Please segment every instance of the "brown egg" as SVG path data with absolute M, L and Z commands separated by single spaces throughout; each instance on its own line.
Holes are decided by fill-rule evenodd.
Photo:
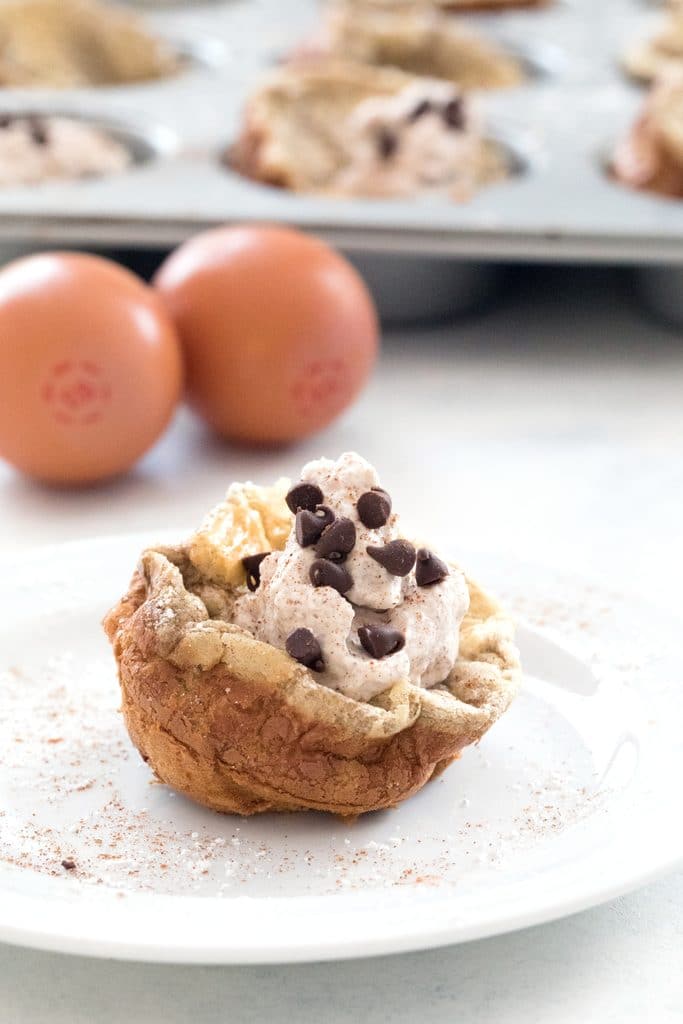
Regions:
M 0 271 L 0 455 L 29 475 L 54 483 L 82 483 L 102 479 L 126 470 L 156 441 L 171 417 L 182 387 L 182 358 L 175 330 L 155 292 L 126 270 L 106 260 L 85 254 L 49 253 L 15 261 Z
M 378 324 L 373 302 L 361 278 L 346 260 L 327 245 L 293 229 L 266 226 L 221 227 L 195 236 L 172 254 L 161 267 L 154 281 L 177 327 L 184 350 L 189 401 L 217 431 L 228 438 L 255 443 L 288 442 L 321 430 L 351 404 L 365 383 L 375 360 L 378 343 Z

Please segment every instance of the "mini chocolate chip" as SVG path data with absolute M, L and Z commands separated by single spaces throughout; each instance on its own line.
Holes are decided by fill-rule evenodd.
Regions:
M 361 645 L 374 658 L 379 659 L 398 652 L 405 646 L 405 637 L 400 631 L 391 626 L 373 625 L 366 625 L 359 628 L 358 635 Z
M 434 109 L 432 103 L 429 99 L 424 98 L 415 106 L 408 116 L 408 121 L 413 122 L 419 119 Z
M 353 580 L 347 569 L 342 565 L 337 564 L 326 559 L 321 558 L 315 560 L 312 564 L 309 571 L 309 577 L 314 587 L 331 587 L 339 593 L 344 595 L 353 585 Z
M 444 121 L 447 127 L 457 130 L 463 130 L 465 126 L 465 112 L 463 103 L 461 98 L 454 98 L 445 105 L 442 112 Z
M 398 136 L 394 133 L 384 127 L 378 133 L 376 141 L 378 153 L 382 160 L 388 161 L 396 152 L 398 148 L 399 142 Z
M 391 498 L 387 492 L 380 488 L 375 488 L 361 495 L 357 503 L 357 509 L 360 520 L 367 527 L 373 529 L 383 526 L 388 520 L 391 513 L 392 505 Z
M 317 506 L 323 502 L 323 494 L 321 490 L 317 485 L 304 482 L 300 482 L 292 487 L 288 492 L 285 499 L 289 508 L 294 514 L 301 509 L 305 509 L 314 512 Z
M 242 559 L 242 564 L 246 571 L 246 581 L 248 589 L 254 593 L 260 584 L 260 574 L 261 564 L 270 552 L 255 554 L 256 555 L 247 556 Z
M 301 509 L 296 513 L 295 526 L 295 535 L 300 546 L 305 547 L 312 545 L 318 540 L 325 529 L 334 522 L 335 516 L 331 509 L 321 505 L 313 512 L 307 509 Z
M 61 861 L 61 865 L 65 870 L 70 871 L 75 870 L 76 864 L 73 859 L 65 859 Z
M 416 580 L 418 586 L 423 587 L 438 583 L 449 575 L 449 570 L 447 564 L 436 556 L 426 548 L 422 548 L 417 551 Z
M 315 509 L 314 516 L 323 523 L 323 528 L 324 528 L 334 522 L 335 518 L 335 514 L 329 506 L 321 505 Z
M 288 635 L 285 645 L 287 653 L 298 662 L 317 672 L 322 672 L 325 666 L 320 645 L 313 633 L 308 628 L 298 628 Z
M 354 523 L 348 518 L 341 517 L 325 528 L 316 547 L 316 554 L 320 557 L 336 562 L 343 562 L 354 547 L 356 540 L 356 531 Z
M 39 146 L 46 146 L 48 142 L 48 135 L 46 122 L 40 116 L 32 115 L 27 119 L 27 123 L 31 138 L 34 143 Z
M 365 549 L 369 555 L 392 575 L 400 577 L 404 577 L 408 575 L 415 564 L 416 558 L 416 552 L 414 546 L 405 540 L 394 540 L 383 546 L 369 546 Z
M 14 115 L 8 114 L 0 114 L 0 129 L 6 129 L 10 127 L 13 123 L 15 119 Z

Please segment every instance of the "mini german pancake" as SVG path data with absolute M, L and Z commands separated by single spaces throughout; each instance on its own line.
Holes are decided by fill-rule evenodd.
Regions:
M 354 0 L 336 0 L 327 8 L 322 26 L 300 50 L 294 59 L 309 59 L 317 55 L 357 62 L 374 66 L 393 66 L 411 74 L 443 79 L 466 89 L 488 89 L 507 88 L 521 84 L 526 76 L 522 63 L 502 46 L 473 30 L 448 14 L 429 6 L 386 8 L 360 5 Z
M 665 76 L 674 75 L 680 76 L 683 71 L 683 6 L 677 4 L 671 6 L 659 30 L 651 37 L 639 40 L 630 46 L 622 56 L 622 65 L 627 74 L 638 81 L 648 84 L 654 83 Z
M 506 710 L 519 687 L 520 665 L 512 621 L 481 588 L 427 545 L 404 538 L 391 498 L 372 467 L 356 453 L 343 454 L 337 461 L 322 459 L 306 464 L 298 484 L 281 481 L 269 488 L 237 483 L 184 545 L 144 550 L 128 591 L 103 622 L 117 660 L 125 721 L 133 743 L 161 781 L 216 811 L 248 815 L 266 811 L 321 810 L 348 817 L 398 805 L 450 765 L 467 745 L 477 742 Z
M 418 76 L 388 65 L 376 65 L 341 58 L 320 56 L 283 66 L 265 75 L 247 99 L 237 140 L 224 157 L 230 166 L 246 177 L 298 193 L 324 195 L 340 199 L 359 198 L 392 199 L 421 195 L 456 202 L 468 202 L 480 189 L 506 179 L 513 172 L 508 154 L 500 144 L 488 136 L 475 105 L 457 84 L 442 78 Z
M 438 10 L 453 12 L 493 12 L 517 8 L 541 8 L 552 4 L 554 0 L 351 0 L 359 8 L 365 7 L 401 11 L 412 8 L 434 8 Z

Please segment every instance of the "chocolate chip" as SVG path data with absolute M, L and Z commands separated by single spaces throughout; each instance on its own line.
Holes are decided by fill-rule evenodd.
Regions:
M 307 547 L 314 543 L 319 538 L 321 530 L 318 527 L 318 521 L 312 511 L 306 509 L 302 509 L 296 512 L 295 525 L 295 533 L 296 539 L 301 547 Z
M 323 529 L 332 524 L 335 520 L 335 514 L 332 509 L 325 505 L 321 505 L 316 508 L 314 514 L 317 520 L 323 524 Z
M 343 562 L 354 547 L 356 540 L 356 531 L 354 523 L 348 518 L 341 517 L 324 529 L 316 548 L 316 555 L 334 562 Z
M 314 512 L 317 506 L 322 504 L 323 500 L 323 494 L 321 490 L 317 485 L 304 482 L 300 482 L 292 487 L 288 492 L 285 499 L 289 508 L 294 514 L 301 509 L 305 509 Z
M 413 122 L 419 119 L 434 109 L 432 103 L 429 99 L 424 98 L 415 106 L 408 116 L 408 121 Z
M 359 628 L 358 635 L 361 645 L 374 658 L 379 659 L 398 652 L 405 646 L 405 637 L 400 631 L 391 626 L 371 625 L 366 625 Z
M 334 512 L 325 506 L 320 506 L 315 512 L 305 509 L 301 509 L 296 513 L 295 526 L 295 535 L 300 546 L 307 547 L 317 542 L 324 530 L 334 522 Z
M 464 105 L 461 98 L 454 98 L 447 103 L 443 108 L 442 115 L 446 126 L 455 130 L 463 130 L 465 126 L 465 114 Z
M 322 672 L 325 666 L 320 645 L 313 633 L 308 628 L 299 628 L 290 633 L 286 640 L 285 647 L 288 654 L 298 662 L 317 672 Z
M 396 153 L 399 144 L 399 140 L 396 134 L 387 129 L 381 129 L 377 136 L 376 143 L 378 153 L 382 160 L 388 161 Z
M 76 867 L 76 862 L 72 859 L 66 859 L 61 861 L 61 865 L 64 869 L 68 871 L 73 871 Z
M 380 488 L 375 488 L 362 494 L 357 503 L 357 509 L 360 520 L 367 527 L 372 529 L 381 527 L 388 521 L 392 507 L 392 502 L 388 493 Z
M 14 115 L 8 114 L 0 114 L 0 129 L 6 129 L 10 127 L 13 123 L 15 119 Z
M 47 145 L 48 139 L 47 125 L 43 118 L 36 115 L 31 115 L 27 120 L 27 125 L 33 142 L 37 145 L 42 147 Z
M 309 571 L 309 577 L 314 587 L 331 587 L 339 593 L 344 595 L 353 585 L 353 579 L 345 567 L 323 558 L 314 560 Z
M 383 546 L 368 546 L 366 550 L 369 555 L 392 575 L 400 577 L 406 577 L 415 565 L 416 557 L 415 547 L 406 540 L 395 540 Z
M 422 548 L 417 551 L 416 579 L 417 585 L 421 587 L 428 586 L 439 582 L 449 575 L 449 569 L 445 562 L 440 559 L 426 548 Z
M 247 556 L 242 559 L 242 564 L 246 571 L 246 581 L 248 589 L 254 593 L 260 584 L 261 579 L 260 572 L 261 564 L 270 552 L 255 554 L 256 555 Z

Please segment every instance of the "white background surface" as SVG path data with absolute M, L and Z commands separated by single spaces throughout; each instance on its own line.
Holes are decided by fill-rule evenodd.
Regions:
M 210 438 L 188 414 L 182 414 L 157 449 L 126 480 L 83 493 L 45 491 L 0 468 L 0 550 L 64 539 L 159 526 L 183 527 L 217 499 L 231 480 L 249 476 L 265 481 L 281 472 L 294 473 L 307 457 L 356 447 L 376 463 L 407 518 L 416 521 L 441 543 L 506 550 L 535 561 L 572 569 L 647 595 L 656 603 L 678 602 L 683 559 L 683 347 L 679 334 L 656 326 L 631 304 L 629 277 L 559 268 L 551 272 L 518 271 L 501 305 L 485 314 L 443 327 L 389 336 L 379 370 L 359 406 L 326 434 L 281 455 L 236 452 Z M 452 949 L 367 962 L 286 968 L 170 968 L 92 962 L 0 947 L 0 1003 L 3 1023 L 119 1021 L 311 1021 L 472 1021 L 676 1021 L 682 1019 L 683 878 L 680 874 L 634 895 L 556 924 Z

